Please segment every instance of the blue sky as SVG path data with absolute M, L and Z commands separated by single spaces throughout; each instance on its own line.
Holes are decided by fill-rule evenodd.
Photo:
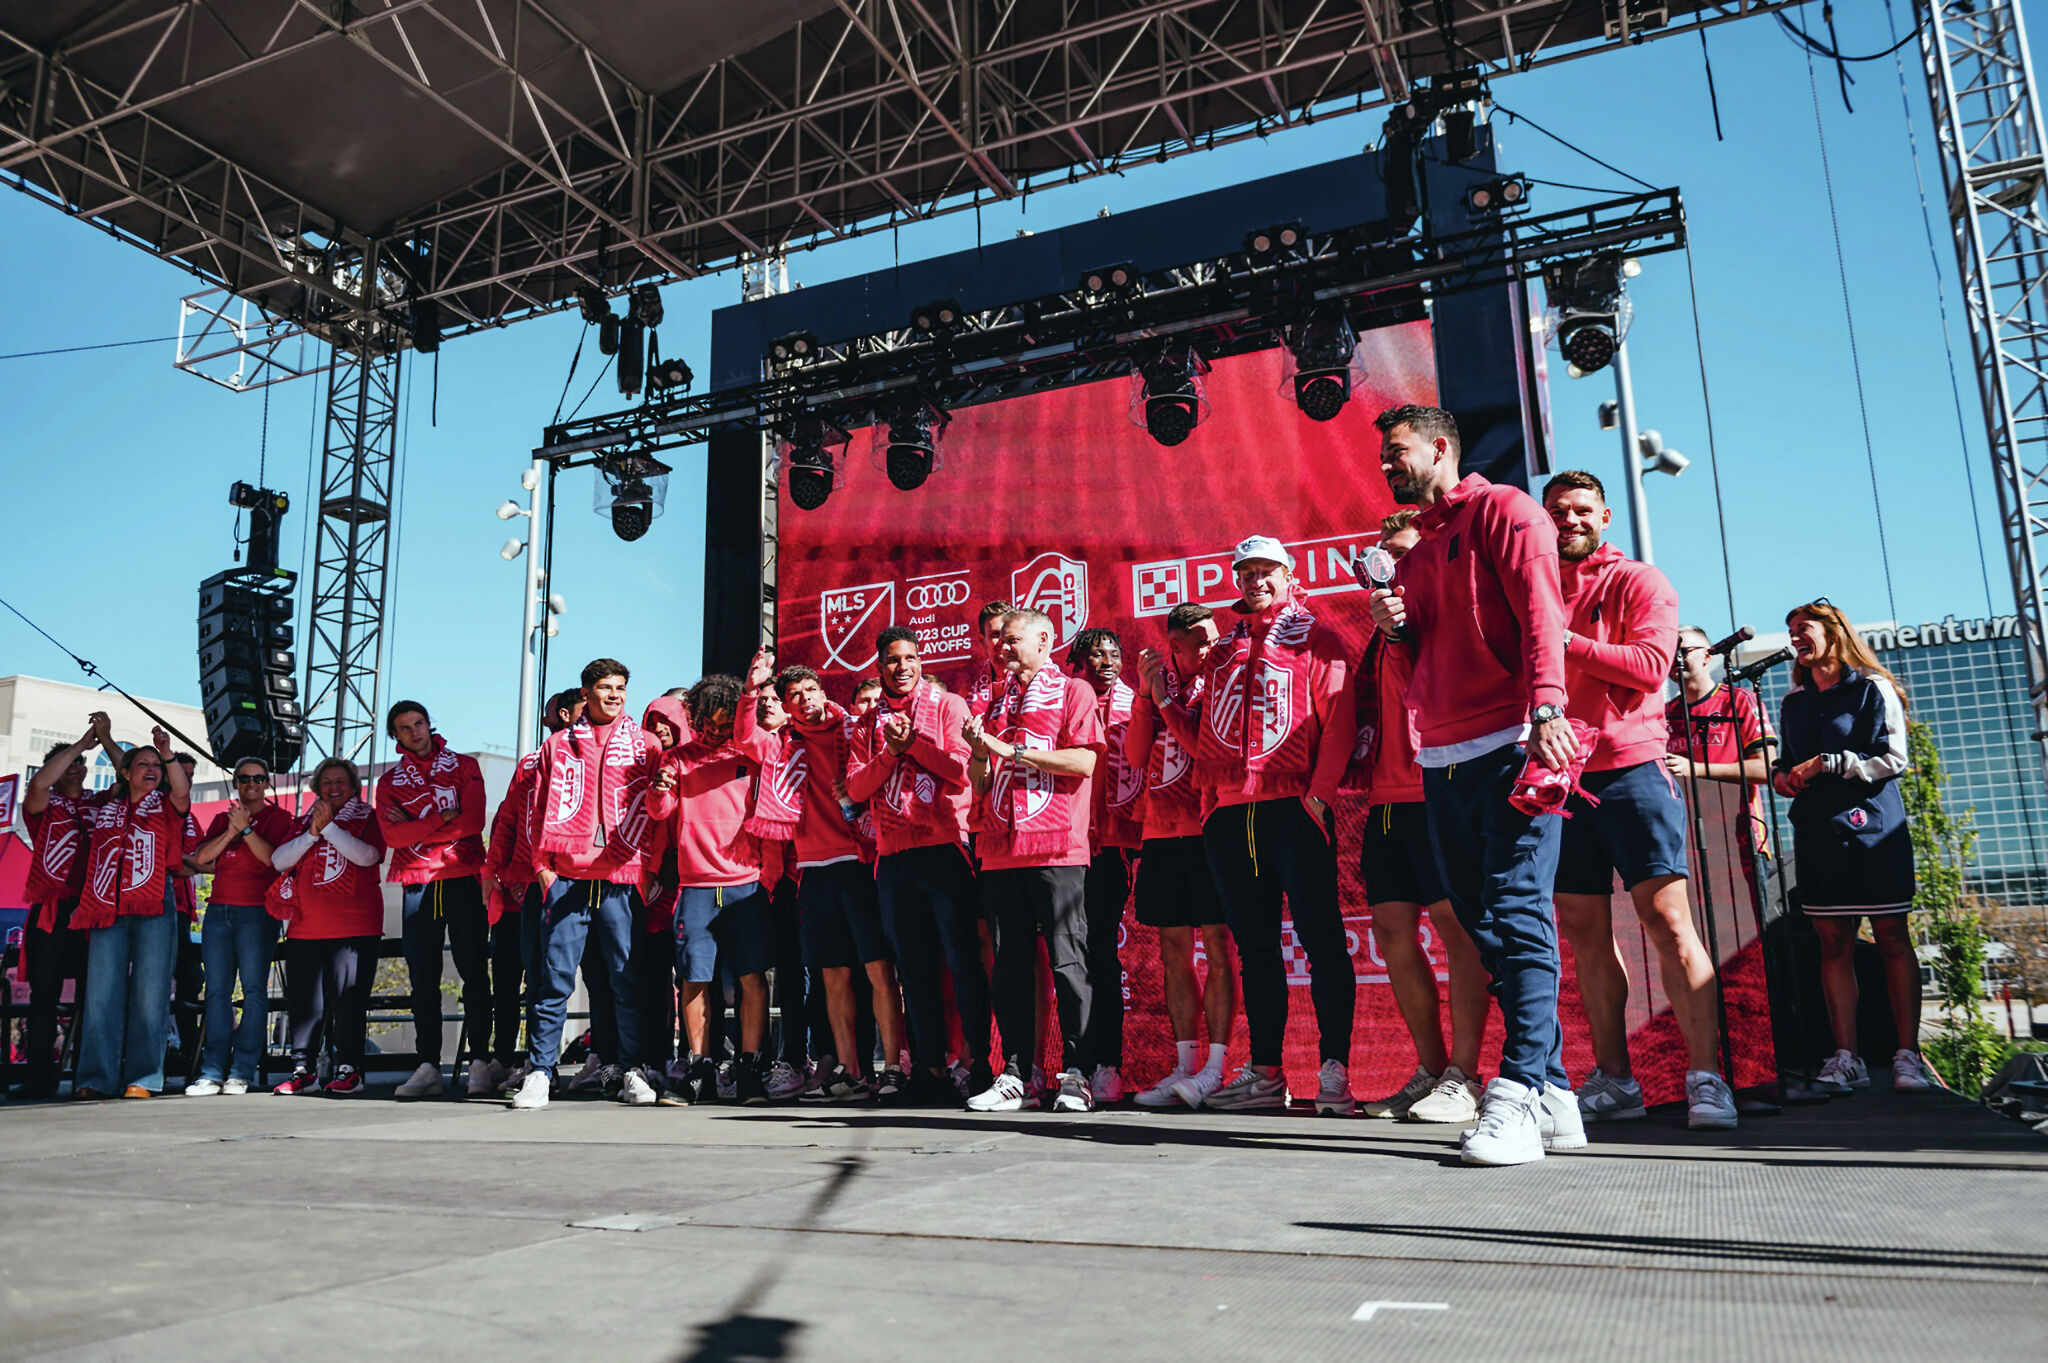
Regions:
M 1685 192 L 1715 421 L 1737 619 L 1773 630 L 1789 605 L 1825 593 L 1863 621 L 1891 616 L 1805 57 L 1767 18 L 1717 28 L 1708 35 L 1726 140 L 1716 142 L 1698 40 L 1689 36 L 1511 77 L 1496 84 L 1495 98 L 1634 175 Z M 133 693 L 196 703 L 195 592 L 201 578 L 230 564 L 229 482 L 257 477 L 265 402 L 173 371 L 169 344 L 0 362 L 7 492 L 0 593 Z M 1985 613 L 1978 528 L 1991 555 L 1991 611 L 2012 609 L 1924 100 L 1909 45 L 1905 70 L 1922 174 L 1936 200 L 1936 242 L 1964 409 L 1961 435 L 1896 68 L 1890 59 L 1856 65 L 1855 115 L 1844 112 L 1831 65 L 1815 65 L 1899 617 L 1910 621 Z M 495 519 L 554 409 L 583 326 L 571 312 L 450 343 L 439 361 L 438 424 L 429 422 L 433 362 L 412 364 L 401 440 L 402 506 L 385 694 L 419 697 L 458 746 L 510 745 L 515 725 L 521 568 L 497 557 L 509 527 Z M 562 479 L 554 589 L 567 599 L 550 683 L 571 684 L 583 658 L 608 653 L 628 661 L 640 699 L 699 676 L 702 454 L 691 450 L 679 458 L 666 513 L 642 541 L 624 545 L 591 510 L 588 471 Z M 21 195 L 0 193 L 0 354 L 172 334 L 191 276 Z M 1718 631 L 1730 621 L 1684 256 L 1646 260 L 1630 342 L 1641 421 L 1694 460 L 1684 477 L 1649 482 L 1658 561 L 1678 587 L 1686 616 Z M 1031 194 L 1027 208 L 984 208 L 980 229 L 991 240 L 1351 154 L 1376 137 L 1384 114 L 1370 111 L 1109 179 Z M 295 496 L 283 556 L 295 563 L 306 528 L 315 383 L 304 379 L 269 389 L 267 479 Z M 791 278 L 813 284 L 974 243 L 971 212 L 794 257 Z M 1559 461 L 1619 480 L 1619 441 L 1594 421 L 1612 382 L 1552 372 Z M 667 287 L 663 346 L 707 372 L 710 311 L 738 300 L 736 274 Z M 1503 163 L 1543 179 L 1626 188 L 1618 178 L 1496 111 Z M 0 670 L 79 681 L 75 665 L 11 616 L 0 614 Z M 1844 50 L 1875 52 L 1891 42 L 1883 7 L 1862 4 L 1837 13 Z M 1588 196 L 1538 186 L 1538 208 L 1566 207 Z M 596 373 L 593 342 L 567 399 L 572 408 Z M 587 414 L 622 405 L 609 379 L 590 397 Z

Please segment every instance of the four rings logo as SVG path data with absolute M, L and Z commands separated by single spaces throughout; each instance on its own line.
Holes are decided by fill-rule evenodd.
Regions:
M 904 604 L 909 611 L 918 612 L 966 604 L 972 595 L 969 581 L 965 577 L 933 581 L 914 582 L 904 590 Z

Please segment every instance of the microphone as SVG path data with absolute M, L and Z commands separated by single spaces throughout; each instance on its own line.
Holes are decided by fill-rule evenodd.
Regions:
M 1379 545 L 1374 545 L 1355 554 L 1351 567 L 1359 586 L 1368 592 L 1378 589 L 1391 590 L 1397 562 L 1393 555 Z M 1389 639 L 1399 641 L 1402 634 L 1396 629 L 1384 630 Z
M 1710 655 L 1725 657 L 1741 644 L 1748 641 L 1754 637 L 1754 629 L 1745 624 L 1726 637 L 1710 646 L 1708 650 Z
M 1789 645 L 1737 669 L 1732 669 L 1728 674 L 1727 680 L 1732 683 L 1746 683 L 1754 681 L 1773 668 L 1794 658 L 1795 652 Z

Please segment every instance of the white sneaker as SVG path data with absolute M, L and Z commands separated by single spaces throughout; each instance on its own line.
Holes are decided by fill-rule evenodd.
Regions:
M 1863 1060 L 1849 1051 L 1839 1050 L 1823 1064 L 1813 1084 L 1814 1089 L 1833 1094 L 1845 1095 L 1856 1089 L 1868 1088 L 1870 1084 L 1868 1069 Z
M 515 1110 L 534 1110 L 544 1108 L 549 1105 L 551 1081 L 547 1070 L 533 1069 L 526 1074 L 519 1087 L 512 1097 L 510 1106 Z
M 466 1093 L 470 1097 L 487 1097 L 501 1088 L 509 1072 L 507 1068 L 493 1058 L 472 1058 L 467 1073 Z
M 1205 1068 L 1186 1076 L 1173 1084 L 1174 1095 L 1189 1109 L 1198 1109 L 1225 1084 L 1225 1080 L 1221 1068 Z
M 1583 1148 L 1588 1144 L 1580 1102 L 1571 1089 L 1552 1085 L 1544 1088 L 1537 1104 L 1538 1125 L 1545 1150 L 1570 1150 Z
M 400 1099 L 418 1099 L 440 1095 L 444 1090 L 444 1081 L 438 1065 L 433 1063 L 422 1063 L 408 1080 L 397 1087 L 393 1095 Z
M 1407 1121 L 1427 1123 L 1460 1123 L 1474 1121 L 1479 1116 L 1480 1086 L 1456 1066 L 1450 1066 L 1432 1088 L 1429 1094 L 1411 1105 L 1405 1117 Z
M 1079 1070 L 1070 1070 L 1060 1073 L 1058 1094 L 1054 1102 L 1054 1110 L 1060 1112 L 1088 1112 L 1095 1109 L 1096 1099 L 1090 1088 L 1088 1080 Z
M 1893 1060 L 1893 1087 L 1895 1091 L 1924 1091 L 1936 1086 L 1939 1080 L 1922 1056 L 1916 1051 L 1905 1049 L 1896 1050 Z
M 565 1093 L 584 1094 L 601 1091 L 606 1064 L 595 1052 L 591 1052 L 581 1067 L 563 1086 Z
M 1326 1059 L 1319 1068 L 1319 1088 L 1315 1103 L 1316 1115 L 1353 1116 L 1356 1110 L 1356 1099 L 1349 1087 L 1347 1068 L 1342 1062 Z
M 785 1061 L 777 1060 L 770 1064 L 766 1088 L 770 1101 L 788 1101 L 794 1099 L 804 1092 L 809 1085 L 810 1080 L 807 1072 L 798 1070 Z
M 1497 1075 L 1487 1086 L 1482 1097 L 1478 1126 L 1465 1137 L 1460 1156 L 1465 1163 L 1490 1166 L 1518 1165 L 1545 1158 L 1545 1145 L 1538 1122 L 1539 1096 L 1529 1087 Z
M 1363 1115 L 1375 1119 L 1401 1119 L 1406 1117 L 1414 1105 L 1435 1088 L 1439 1078 L 1419 1064 L 1415 1071 L 1398 1091 L 1384 1099 L 1367 1102 L 1363 1108 Z
M 657 1103 L 658 1094 L 642 1070 L 636 1068 L 624 1072 L 620 1079 L 619 1100 L 622 1104 L 633 1106 L 651 1106 Z
M 1026 1094 L 1024 1083 L 1013 1073 L 1007 1071 L 997 1076 L 988 1090 L 967 1099 L 967 1109 L 978 1112 L 1010 1112 L 1023 1110 Z
M 232 1077 L 222 1082 L 220 1091 L 223 1096 L 245 1096 L 250 1090 L 250 1082 L 245 1079 Z
M 219 1081 L 206 1078 L 200 1078 L 187 1085 L 183 1091 L 185 1097 L 217 1096 L 223 1091 L 223 1084 Z
M 1088 1085 L 1096 1104 L 1114 1104 L 1124 1097 L 1123 1082 L 1118 1068 L 1113 1066 L 1097 1066 Z
M 1709 1071 L 1688 1071 L 1686 1078 L 1686 1091 L 1688 1103 L 1688 1128 L 1693 1129 L 1735 1129 L 1738 1125 L 1738 1112 L 1732 1090 L 1720 1074 Z
M 1610 1121 L 1640 1119 L 1646 1116 L 1646 1105 L 1640 1085 L 1634 1078 L 1620 1079 L 1607 1074 L 1596 1066 L 1589 1075 L 1579 1091 L 1580 1116 L 1586 1121 Z
M 1133 1100 L 1137 1106 L 1150 1109 L 1159 1109 L 1183 1104 L 1183 1101 L 1175 1091 L 1176 1083 L 1189 1077 L 1188 1070 L 1177 1064 L 1173 1070 L 1151 1087 L 1134 1095 Z
M 1200 1103 L 1216 1110 L 1241 1110 L 1286 1109 L 1291 1101 L 1283 1070 L 1276 1070 L 1272 1076 L 1262 1076 L 1252 1065 L 1246 1064 L 1230 1081 L 1219 1086 L 1200 1098 Z M 1187 1102 L 1187 1086 L 1177 1089 Z M 1190 1101 L 1188 1106 L 1195 1107 L 1198 1103 Z

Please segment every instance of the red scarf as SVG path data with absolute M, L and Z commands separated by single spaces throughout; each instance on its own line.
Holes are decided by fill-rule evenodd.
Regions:
M 1381 732 L 1380 675 L 1385 663 L 1386 638 L 1382 631 L 1375 629 L 1366 643 L 1355 679 L 1356 733 L 1353 752 L 1341 781 L 1341 788 L 1352 791 L 1369 791 L 1380 744 Z
M 868 802 L 878 837 L 896 846 L 915 846 L 927 841 L 932 833 L 943 833 L 959 838 L 957 803 L 942 799 L 938 781 L 907 752 L 899 755 L 887 778 Z M 915 736 L 942 750 L 948 745 L 942 726 L 944 710 L 941 695 L 929 679 L 921 679 L 909 696 L 898 699 L 884 694 L 881 704 L 861 720 L 863 746 L 869 754 L 879 754 L 887 747 L 881 731 L 882 722 L 894 714 L 908 714 Z
M 137 803 L 115 796 L 92 808 L 92 831 L 85 882 L 71 926 L 92 929 L 111 927 L 118 916 L 151 916 L 165 912 L 165 884 L 170 869 L 178 864 L 183 851 L 186 816 L 174 810 L 161 790 L 152 791 Z
M 399 805 L 413 820 L 437 818 L 443 810 L 458 808 L 467 776 L 465 759 L 435 732 L 427 759 L 400 748 L 398 759 L 377 782 L 378 801 Z M 482 866 L 484 849 L 480 835 L 450 842 L 426 842 L 399 846 L 392 852 L 390 874 L 394 882 L 420 882 L 444 875 L 451 869 L 471 872 Z
M 1229 636 L 1215 646 L 1206 663 L 1208 695 L 1196 753 L 1196 779 L 1202 786 L 1256 793 L 1260 773 L 1270 767 L 1278 771 L 1308 770 L 1315 762 L 1310 642 L 1317 618 L 1303 607 L 1300 592 L 1277 612 L 1261 637 L 1253 634 L 1249 621 L 1241 620 Z
M 985 831 L 999 835 L 1007 832 L 1010 856 L 1030 858 L 1066 852 L 1075 823 L 1070 803 L 1075 792 L 1058 789 L 1057 779 L 1049 773 L 996 758 L 992 764 L 992 777 L 986 805 Z M 991 696 L 986 718 L 987 731 L 1016 746 L 1041 751 L 1057 750 L 1066 712 L 1069 677 L 1049 664 L 1040 668 L 1027 688 L 1011 674 Z
M 835 703 L 829 703 L 819 720 L 806 722 L 790 711 L 776 758 L 763 766 L 756 787 L 753 811 L 743 826 L 743 831 L 759 842 L 786 842 L 794 840 L 802 818 L 805 783 L 812 777 L 810 752 L 803 737 L 829 734 L 836 727 L 844 731 L 846 711 Z
M 1119 677 L 1097 700 L 1107 745 L 1104 767 L 1094 782 L 1094 836 L 1096 847 L 1139 848 L 1143 839 L 1141 796 L 1145 789 L 1147 773 L 1132 766 L 1124 757 L 1124 742 L 1136 697 L 1134 690 Z
M 630 715 L 622 713 L 611 725 L 601 753 L 592 726 L 586 719 L 549 739 L 548 785 L 537 806 L 542 822 L 533 844 L 539 853 L 583 854 L 591 851 L 598 831 L 604 832 L 606 846 L 621 840 L 628 853 L 638 855 L 648 840 L 649 823 L 645 807 L 649 773 L 643 731 Z
M 41 816 L 30 816 L 35 830 L 33 857 L 23 893 L 27 904 L 41 907 L 50 921 L 38 920 L 38 926 L 46 932 L 54 928 L 56 905 L 62 901 L 77 898 L 82 892 L 86 863 L 86 850 L 92 807 L 87 800 L 51 793 L 46 811 Z
M 313 846 L 286 872 L 275 879 L 265 897 L 265 908 L 271 916 L 295 927 L 310 913 L 328 916 L 352 910 L 366 919 L 373 913 L 381 925 L 382 905 L 378 863 L 359 867 L 328 840 L 316 836 Z M 374 846 L 382 845 L 373 809 L 353 795 L 331 821 L 342 830 Z M 310 831 L 315 806 L 310 804 L 294 826 L 293 839 Z M 339 935 L 370 935 L 381 930 L 380 926 L 363 933 L 348 932 Z
M 525 889 L 533 882 L 527 813 L 539 764 L 539 749 L 524 754 L 517 763 L 503 801 L 494 817 L 484 871 L 497 885 L 495 901 L 488 906 L 493 924 L 507 912 L 517 912 L 523 902 Z
M 1192 778 L 1193 760 L 1162 716 L 1155 720 L 1155 733 L 1149 757 L 1147 775 L 1148 822 L 1163 825 L 1172 823 L 1175 811 L 1199 818 L 1202 791 Z M 1169 663 L 1164 672 L 1168 704 L 1198 710 L 1204 693 L 1204 680 L 1200 675 L 1184 685 Z
M 999 672 L 992 660 L 976 670 L 966 697 L 969 713 L 975 715 L 985 715 L 992 697 L 999 684 L 1007 678 L 1007 674 Z

